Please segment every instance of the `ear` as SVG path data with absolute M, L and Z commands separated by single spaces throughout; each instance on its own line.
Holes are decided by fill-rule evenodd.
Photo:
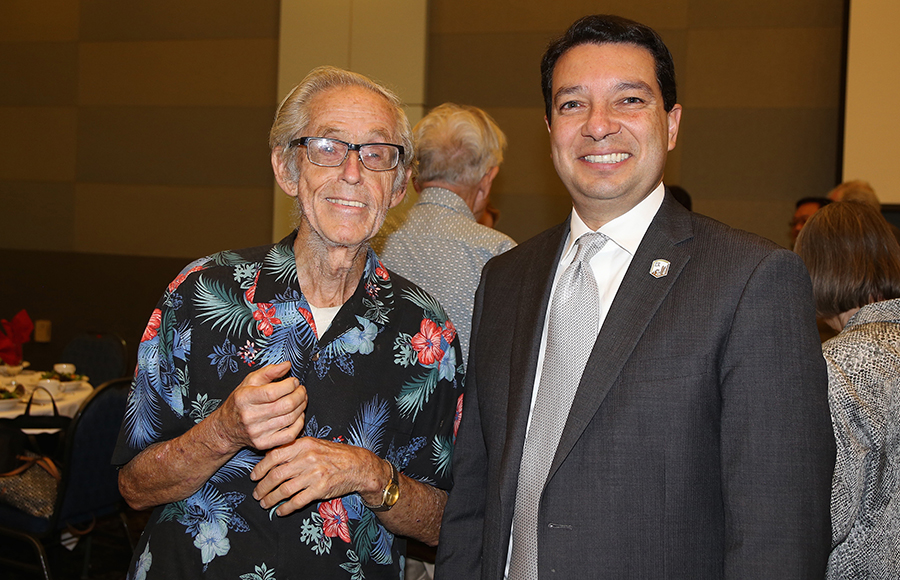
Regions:
M 479 183 L 477 188 L 478 190 L 476 196 L 476 203 L 482 199 L 486 201 L 491 189 L 492 183 L 499 171 L 499 166 L 494 166 L 483 176 Z
M 545 115 L 544 118 L 545 124 L 549 133 L 551 131 L 549 118 Z
M 296 182 L 292 181 L 290 174 L 285 161 L 282 156 L 283 147 L 280 146 L 273 149 L 271 156 L 271 161 L 276 181 L 281 189 L 289 196 L 294 197 L 298 195 Z
M 391 202 L 389 207 L 392 208 L 396 207 L 405 197 L 408 183 L 412 173 L 412 167 L 405 170 L 405 176 L 401 184 L 392 194 Z
M 676 144 L 680 124 L 682 109 L 681 105 L 675 104 L 672 109 L 667 115 L 668 123 L 668 151 L 672 151 Z

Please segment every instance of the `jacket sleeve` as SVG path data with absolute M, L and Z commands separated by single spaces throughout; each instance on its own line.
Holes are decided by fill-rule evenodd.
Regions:
M 823 578 L 830 548 L 830 497 L 835 448 L 827 399 L 827 374 L 816 328 L 809 275 L 797 255 L 785 250 L 773 250 L 761 260 L 747 282 L 735 312 L 732 325 L 720 361 L 722 489 L 725 506 L 725 579 Z

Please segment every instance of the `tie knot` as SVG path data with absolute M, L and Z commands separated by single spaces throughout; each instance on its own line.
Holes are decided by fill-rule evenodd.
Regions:
M 596 232 L 591 232 L 582 235 L 576 240 L 577 248 L 576 254 L 574 258 L 573 263 L 589 261 L 592 257 L 604 247 L 609 238 L 604 234 Z

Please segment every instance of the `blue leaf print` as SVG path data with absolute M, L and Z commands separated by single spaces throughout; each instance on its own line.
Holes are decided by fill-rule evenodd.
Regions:
M 388 451 L 384 457 L 396 466 L 399 471 L 403 471 L 416 456 L 417 452 L 425 446 L 427 439 L 421 436 L 412 439 L 409 444 L 395 448 L 392 440 Z
M 437 476 L 446 477 L 450 472 L 451 463 L 453 451 L 453 445 L 450 437 L 446 437 L 436 436 L 432 444 L 433 453 L 432 454 L 432 460 L 436 468 Z
M 262 455 L 249 449 L 242 449 L 225 464 L 216 471 L 209 481 L 213 483 L 221 483 L 235 479 L 249 473 L 258 462 L 262 459 Z
M 281 324 L 274 326 L 272 335 L 259 341 L 259 345 L 262 349 L 256 360 L 260 366 L 275 364 L 285 361 L 290 361 L 293 368 L 302 368 L 306 365 L 304 352 L 310 350 L 315 340 L 314 334 L 309 326 L 305 324 Z
M 236 296 L 216 280 L 207 280 L 201 275 L 197 280 L 194 299 L 198 313 L 197 318 L 203 322 L 211 322 L 213 331 L 219 329 L 230 336 L 234 336 L 242 332 L 252 333 L 254 326 L 253 309 L 242 294 Z
M 211 359 L 211 364 L 216 366 L 219 379 L 223 378 L 226 372 L 236 373 L 239 369 L 239 363 L 241 356 L 237 348 L 227 337 L 222 345 L 213 347 L 213 352 L 207 356 Z
M 432 368 L 427 374 L 411 380 L 404 384 L 399 395 L 396 398 L 397 405 L 403 418 L 409 418 L 414 421 L 418 413 L 428 401 L 438 383 L 439 372 L 438 368 Z
M 304 436 L 308 436 L 321 439 L 326 439 L 330 434 L 332 430 L 332 427 L 327 425 L 322 427 L 321 430 L 318 426 L 317 420 L 314 415 L 307 420 L 304 430 Z
M 159 340 L 158 336 L 140 343 L 138 351 L 139 364 L 140 368 L 128 397 L 125 418 L 127 441 L 131 448 L 144 448 L 158 438 L 160 426 L 159 405 L 155 395 L 158 390 L 150 381 L 155 377 L 158 381 L 158 376 L 148 371 L 157 368 L 155 364 L 158 353 L 156 346 Z
M 423 309 L 425 316 L 442 327 L 448 319 L 448 317 L 445 311 L 438 301 L 423 290 L 417 287 L 403 289 L 403 298 L 413 303 Z
M 358 524 L 353 533 L 353 542 L 355 550 L 361 563 L 367 562 L 370 558 L 377 563 L 385 565 L 392 563 L 391 549 L 393 535 L 385 530 L 373 512 L 366 510 L 362 513 Z
M 265 563 L 264 563 L 259 566 L 255 566 L 254 572 L 241 575 L 238 579 L 242 580 L 275 580 L 275 568 L 269 569 Z
M 264 260 L 264 269 L 267 274 L 275 276 L 278 281 L 285 283 L 285 285 L 292 285 L 297 283 L 296 260 L 292 248 L 288 246 L 280 244 L 276 244 L 267 254 Z
M 349 444 L 367 449 L 377 454 L 380 450 L 381 440 L 384 434 L 384 425 L 389 418 L 388 403 L 376 395 L 370 402 L 364 403 L 349 430 Z

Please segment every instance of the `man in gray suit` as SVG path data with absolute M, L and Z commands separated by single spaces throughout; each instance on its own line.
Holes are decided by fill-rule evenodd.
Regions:
M 668 151 L 675 147 L 682 111 L 676 100 L 674 69 L 670 53 L 653 29 L 615 16 L 583 17 L 547 49 L 542 62 L 542 81 L 553 162 L 573 201 L 571 218 L 487 263 L 476 298 L 464 409 L 453 462 L 454 483 L 444 515 L 437 561 L 438 579 L 629 578 L 713 579 L 726 578 L 822 578 L 830 546 L 829 497 L 835 450 L 826 398 L 827 381 L 816 329 L 809 276 L 796 255 L 766 240 L 688 211 L 667 194 L 661 180 Z M 568 319 L 564 333 L 555 321 Z

